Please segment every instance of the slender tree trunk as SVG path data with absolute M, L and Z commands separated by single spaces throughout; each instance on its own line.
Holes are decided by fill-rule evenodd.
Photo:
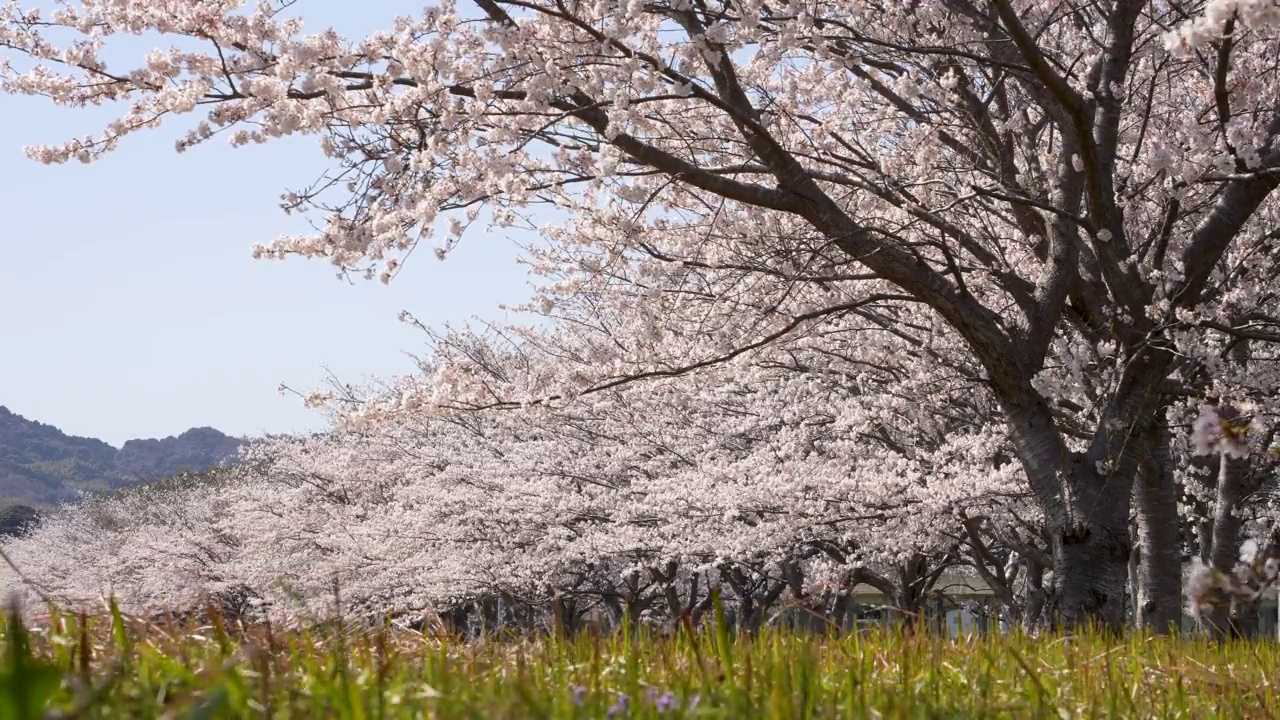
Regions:
M 844 632 L 848 630 L 850 623 L 850 617 L 853 611 L 853 591 L 850 587 L 840 589 L 837 594 L 833 606 L 831 628 L 832 632 Z
M 1197 555 L 1204 565 L 1211 565 L 1211 558 L 1213 531 L 1213 513 L 1214 501 L 1212 496 L 1216 496 L 1219 468 L 1217 456 L 1193 455 L 1189 458 L 1187 470 L 1192 477 L 1191 486 L 1192 492 L 1188 494 L 1195 519 L 1190 529 Z
M 619 595 L 609 594 L 602 598 L 602 602 L 607 610 L 608 628 L 613 629 L 620 628 L 626 619 L 626 613 Z
M 1182 573 L 1179 531 L 1181 524 L 1178 509 L 1177 485 L 1174 481 L 1168 434 L 1163 428 L 1152 428 L 1144 454 L 1140 459 L 1138 477 L 1134 490 L 1138 520 L 1137 550 L 1138 554 L 1136 595 L 1134 601 L 1136 626 L 1140 628 L 1162 634 L 1177 632 L 1181 625 L 1182 607 Z
M 1244 638 L 1254 638 L 1259 635 L 1260 627 L 1260 608 L 1256 602 L 1245 602 L 1241 601 L 1232 603 L 1230 622 L 1233 637 Z
M 1016 576 L 1016 571 L 1010 572 L 1000 557 L 992 553 L 989 546 L 982 536 L 981 521 L 967 517 L 962 523 L 969 543 L 972 566 L 994 595 L 1006 612 L 1006 617 L 1016 621 L 1020 618 L 1019 603 L 1014 591 L 1013 582 Z
M 1029 634 L 1034 633 L 1042 624 L 1044 611 L 1049 598 L 1044 585 L 1044 579 L 1045 567 L 1040 563 L 1028 558 L 1024 560 L 1026 564 L 1026 590 L 1021 613 L 1021 619 L 1023 631 Z
M 1245 479 L 1248 469 L 1248 459 L 1233 458 L 1224 454 L 1219 457 L 1219 471 L 1217 482 L 1209 563 L 1213 568 L 1225 574 L 1232 573 L 1239 559 L 1239 538 L 1242 522 L 1237 512 L 1243 495 Z M 1232 603 L 1214 607 L 1206 616 L 1206 623 L 1211 634 L 1218 638 L 1225 638 L 1235 634 L 1231 621 Z
M 1128 569 L 1128 582 L 1127 609 L 1132 626 L 1135 630 L 1141 628 L 1141 600 L 1142 592 L 1139 574 L 1139 565 L 1141 556 L 1138 531 L 1136 524 L 1131 526 L 1131 551 Z

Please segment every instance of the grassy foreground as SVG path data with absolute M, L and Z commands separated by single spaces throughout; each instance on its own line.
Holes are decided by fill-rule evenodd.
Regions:
M 731 636 L 723 629 L 665 637 L 643 634 L 454 642 L 401 631 L 369 632 L 328 628 L 288 633 L 261 628 L 231 633 L 220 626 L 165 628 L 114 615 L 99 618 L 53 617 L 28 630 L 11 614 L 6 622 L 3 669 L 0 673 L 0 720 L 55 717 L 116 718 L 311 717 L 340 718 L 681 718 L 956 718 L 1271 717 L 1280 710 L 1275 684 L 1280 647 L 1266 642 L 1213 645 L 1206 642 L 1135 637 L 1121 640 L 1086 635 L 1035 639 L 1019 636 L 957 640 L 897 633 L 822 638 L 770 631 L 751 638 Z

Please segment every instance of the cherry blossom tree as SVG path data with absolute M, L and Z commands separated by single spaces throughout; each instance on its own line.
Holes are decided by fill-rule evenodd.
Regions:
M 334 167 L 314 185 L 284 195 L 286 210 L 322 213 L 317 232 L 260 246 L 261 256 L 310 255 L 390 281 L 410 250 L 427 241 L 443 255 L 472 228 L 544 225 L 546 270 L 564 276 L 541 300 L 550 304 L 615 273 L 631 280 L 651 310 L 633 314 L 633 345 L 587 344 L 598 371 L 566 377 L 569 395 L 725 362 L 790 337 L 821 338 L 814 327 L 831 318 L 872 316 L 891 329 L 902 312 L 973 359 L 983 388 L 997 402 L 1024 479 L 1049 529 L 1058 618 L 1069 625 L 1094 620 L 1116 628 L 1122 623 L 1130 553 L 1130 497 L 1136 491 L 1143 576 L 1157 601 L 1151 624 L 1165 626 L 1178 574 L 1161 529 L 1176 523 L 1177 486 L 1162 462 L 1167 445 L 1158 425 L 1187 353 L 1218 322 L 1205 305 L 1253 286 L 1226 269 L 1274 225 L 1277 147 L 1275 6 L 1265 2 L 946 0 L 780 4 L 687 0 L 654 3 L 476 0 L 473 8 L 445 1 L 362 39 L 346 40 L 334 29 L 306 35 L 286 2 L 241 10 L 239 2 L 83 0 L 44 13 L 12 3 L 4 7 L 0 41 L 11 59 L 2 72 L 7 92 L 44 95 L 63 107 L 119 103 L 126 109 L 101 135 L 29 150 L 41 162 L 92 161 L 144 128 L 198 112 L 179 150 L 224 134 L 236 146 L 297 134 L 316 135 Z M 440 388 L 484 391 L 483 381 L 446 362 L 393 402 L 363 404 L 356 421 L 458 400 Z M 158 35 L 178 42 L 117 70 L 102 59 L 119 35 Z M 688 312 L 671 311 L 689 296 Z
M 848 622 L 850 594 L 859 583 L 874 586 L 903 619 L 924 614 L 939 578 L 959 566 L 958 540 L 964 512 L 984 515 L 987 553 L 1005 553 L 997 523 L 1013 509 L 1034 513 L 1003 430 L 958 376 L 948 383 L 941 368 L 914 376 L 892 373 L 851 383 L 852 353 L 869 341 L 864 332 L 832 333 L 821 354 L 780 343 L 746 370 L 717 367 L 508 411 L 403 412 L 367 427 L 349 427 L 313 437 L 279 438 L 254 444 L 235 476 L 217 482 L 170 484 L 66 508 L 34 535 L 11 543 L 5 551 L 27 577 L 6 579 L 37 597 L 80 606 L 114 593 L 130 612 L 181 612 L 212 598 L 252 598 L 284 620 L 342 612 L 347 618 L 441 613 L 458 625 L 474 605 L 489 626 L 500 622 L 494 600 L 543 620 L 557 616 L 568 625 L 595 611 L 619 622 L 696 622 L 709 611 L 713 590 L 724 596 L 732 621 L 744 629 L 791 619 L 820 627 Z M 442 338 L 436 363 L 465 348 L 474 381 L 503 396 L 525 361 L 540 369 L 553 365 L 532 342 L 513 350 L 493 338 L 459 335 Z M 154 552 L 181 562 L 148 562 Z M 974 416 L 952 414 L 967 406 Z
M 239 553 L 238 534 L 229 528 L 240 501 L 233 491 L 233 475 L 217 468 L 201 475 L 183 475 L 138 489 L 85 498 L 82 502 L 58 509 L 34 532 L 9 542 L 4 548 L 9 565 L 0 579 L 7 593 L 39 608 L 47 600 L 72 608 L 105 609 L 108 598 L 120 597 L 131 610 L 188 611 L 207 603 L 233 598 L 241 592 L 237 582 L 220 568 Z
M 1217 352 L 1205 352 L 1206 362 L 1217 362 L 1216 372 L 1203 371 L 1189 379 L 1209 385 L 1203 390 L 1214 405 L 1192 402 L 1183 403 L 1179 427 L 1185 459 L 1182 477 L 1187 518 L 1198 553 L 1198 561 L 1220 577 L 1231 577 L 1244 556 L 1251 575 L 1258 541 L 1276 537 L 1274 490 L 1277 464 L 1274 351 L 1266 332 L 1255 329 L 1268 324 L 1271 315 L 1256 307 L 1251 310 L 1248 323 L 1231 326 L 1218 336 Z M 1193 613 L 1201 615 L 1214 635 L 1248 635 L 1256 624 L 1258 595 L 1251 593 L 1229 593 L 1217 603 L 1205 603 L 1203 598 L 1190 598 Z M 1275 578 L 1258 575 L 1265 587 Z M 1245 538 L 1256 550 L 1241 549 Z

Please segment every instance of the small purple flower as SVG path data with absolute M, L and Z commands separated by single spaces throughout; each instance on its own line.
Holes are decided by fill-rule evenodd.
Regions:
M 690 697 L 687 712 L 693 712 L 698 705 L 700 701 L 700 694 L 695 694 Z
M 666 691 L 656 701 L 656 708 L 659 713 L 666 713 L 674 709 L 678 703 L 678 699 L 675 694 L 670 691 Z
M 571 692 L 571 700 L 575 706 L 582 706 L 585 700 L 587 688 L 583 686 L 575 686 Z
M 607 712 L 607 718 L 610 720 L 627 714 L 628 704 L 628 699 L 627 695 L 619 692 L 617 700 L 614 705 L 609 708 Z

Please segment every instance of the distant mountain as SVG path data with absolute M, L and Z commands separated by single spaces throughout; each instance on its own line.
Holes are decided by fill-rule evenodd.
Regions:
M 175 437 L 127 441 L 119 450 L 100 440 L 67 435 L 56 427 L 27 419 L 0 405 L 0 505 L 15 503 L 37 506 L 51 505 L 73 499 L 82 491 L 107 491 L 168 476 L 183 470 L 201 472 L 233 458 L 243 441 L 207 427 L 191 429 Z

